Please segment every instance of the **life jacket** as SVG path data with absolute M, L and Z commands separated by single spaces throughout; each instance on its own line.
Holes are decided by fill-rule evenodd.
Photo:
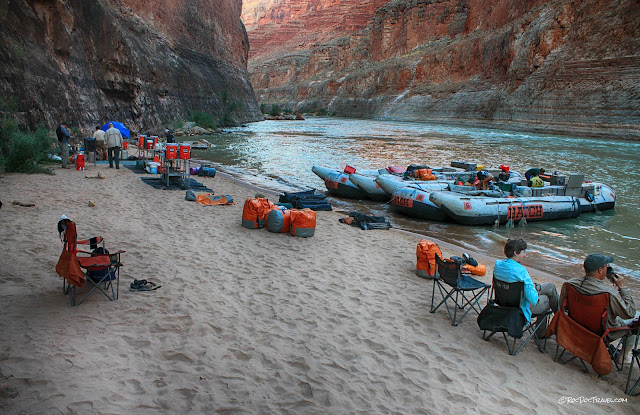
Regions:
M 531 187 L 537 188 L 538 187 L 544 187 L 544 182 L 540 177 L 536 176 L 532 177 L 531 178 Z
M 290 229 L 290 233 L 292 236 L 305 237 L 310 237 L 314 235 L 316 224 L 316 212 L 309 209 L 304 209 L 300 210 L 294 209 L 290 211 L 290 218 L 291 222 Z
M 468 264 L 464 264 L 462 267 L 463 269 L 468 271 L 473 275 L 480 276 L 484 276 L 486 273 L 486 266 L 482 264 L 478 264 L 477 266 L 473 266 Z
M 242 226 L 251 229 L 263 228 L 266 216 L 273 205 L 268 199 L 260 198 L 250 198 L 245 201 L 242 217 Z
M 199 204 L 206 205 L 229 205 L 234 204 L 232 196 L 226 195 L 218 195 L 216 196 L 212 194 L 201 194 L 196 196 L 196 200 Z
M 417 245 L 416 252 L 417 261 L 416 270 L 417 275 L 423 278 L 433 278 L 437 270 L 436 260 L 435 259 L 436 255 L 442 258 L 442 252 L 436 243 L 426 239 L 421 239 Z
M 291 225 L 291 221 L 290 210 L 279 206 L 276 206 L 268 212 L 266 219 L 266 227 L 269 232 L 280 233 L 285 233 L 290 232 Z

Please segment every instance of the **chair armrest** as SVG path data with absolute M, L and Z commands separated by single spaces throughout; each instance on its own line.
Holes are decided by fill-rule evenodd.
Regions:
M 90 239 L 86 239 L 88 240 L 77 240 L 76 243 L 79 244 L 86 245 L 90 245 Z M 104 238 L 100 236 L 96 237 L 95 238 L 95 244 L 98 244 L 102 242 Z

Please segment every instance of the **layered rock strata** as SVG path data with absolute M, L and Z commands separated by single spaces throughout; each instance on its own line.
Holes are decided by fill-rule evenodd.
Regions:
M 4 101 L 14 101 L 20 123 L 29 127 L 40 125 L 52 127 L 62 120 L 72 121 L 74 126 L 85 131 L 90 127 L 110 119 L 121 121 L 133 129 L 144 131 L 163 127 L 173 120 L 188 117 L 192 111 L 202 111 L 223 122 L 238 123 L 262 119 L 247 73 L 248 42 L 245 30 L 240 18 L 241 3 L 233 0 L 157 0 L 9 0 L 0 4 L 0 91 Z
M 252 57 L 249 63 L 252 82 L 259 100 L 267 104 L 275 103 L 298 110 L 326 109 L 344 116 L 480 125 L 503 128 L 640 139 L 640 40 L 640 9 L 637 1 L 571 0 L 498 0 L 491 2 L 475 0 L 396 0 L 388 3 L 375 12 L 365 28 L 350 34 L 341 33 L 331 41 L 308 48 L 300 48 L 275 56 L 266 50 Z M 252 44 L 258 32 L 254 29 L 248 33 Z

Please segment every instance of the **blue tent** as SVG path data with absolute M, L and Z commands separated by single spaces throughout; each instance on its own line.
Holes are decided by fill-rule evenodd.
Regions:
M 113 123 L 113 126 L 120 131 L 123 137 L 130 138 L 130 130 L 125 127 L 124 124 L 123 124 L 119 122 L 111 121 L 102 126 L 102 130 L 106 131 L 109 127 L 109 123 Z

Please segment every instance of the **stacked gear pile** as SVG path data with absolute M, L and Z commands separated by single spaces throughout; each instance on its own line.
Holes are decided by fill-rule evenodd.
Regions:
M 268 231 L 275 233 L 288 233 L 292 236 L 305 237 L 310 237 L 314 235 L 316 224 L 316 212 L 308 208 L 302 209 L 289 209 L 283 206 L 278 206 L 274 204 L 267 199 L 261 198 L 250 198 L 245 201 L 242 218 L 242 225 L 247 228 L 252 229 L 258 229 L 266 226 Z

